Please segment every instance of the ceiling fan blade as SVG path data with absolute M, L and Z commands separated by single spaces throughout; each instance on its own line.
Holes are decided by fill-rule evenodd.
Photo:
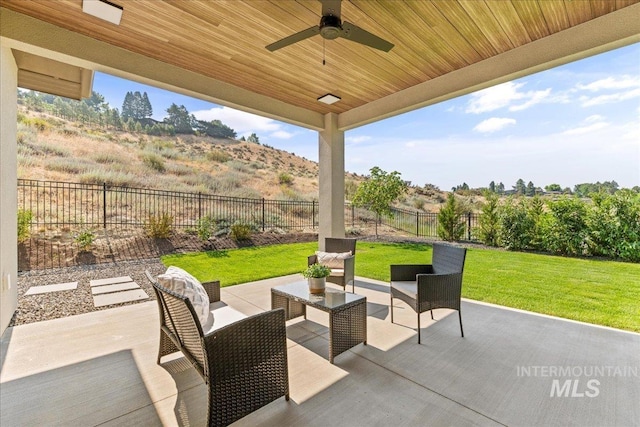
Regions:
M 331 15 L 340 18 L 341 14 L 341 0 L 319 0 L 322 4 L 322 16 Z
M 299 32 L 290 36 L 284 38 L 269 45 L 265 48 L 272 52 L 281 48 L 285 47 L 313 36 L 319 34 L 320 30 L 318 26 L 314 26 Z
M 341 37 L 345 38 L 358 43 L 387 52 L 391 50 L 394 46 L 393 44 L 349 22 L 343 21 L 342 25 L 343 29 L 341 33 Z

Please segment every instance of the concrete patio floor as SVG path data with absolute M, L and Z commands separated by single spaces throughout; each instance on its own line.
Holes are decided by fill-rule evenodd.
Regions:
M 308 319 L 288 321 L 288 349 L 291 401 L 281 398 L 235 423 L 242 426 L 266 425 L 275 426 L 499 425 L 520 426 L 540 425 L 619 426 L 640 425 L 640 335 L 466 300 L 461 305 L 465 337 L 460 337 L 458 318 L 447 310 L 436 310 L 433 322 L 428 313 L 422 314 L 422 345 L 417 345 L 416 314 L 401 301 L 396 301 L 395 324 L 390 323 L 388 284 L 358 277 L 355 292 L 367 296 L 368 344 L 357 346 L 337 357 L 333 365 L 328 362 L 328 314 L 309 308 Z M 0 426 L 46 425 L 77 426 L 204 425 L 206 415 L 206 389 L 200 377 L 178 353 L 160 367 L 155 363 L 159 333 L 156 301 L 9 328 L 1 339 Z M 299 274 L 222 289 L 222 300 L 248 315 L 270 308 L 270 287 L 302 279 Z

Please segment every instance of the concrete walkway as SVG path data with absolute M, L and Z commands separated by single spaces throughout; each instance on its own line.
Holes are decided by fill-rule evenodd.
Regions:
M 640 335 L 464 300 L 462 315 L 466 337 L 460 338 L 458 319 L 447 310 L 435 310 L 435 321 L 423 313 L 422 345 L 417 345 L 416 314 L 400 301 L 396 301 L 395 324 L 390 324 L 388 286 L 384 283 L 358 277 L 355 291 L 368 297 L 368 345 L 359 345 L 336 358 L 334 366 L 328 362 L 328 314 L 309 308 L 307 320 L 288 321 L 289 367 L 291 401 L 280 399 L 240 420 L 237 425 L 308 426 L 469 425 L 630 426 L 640 424 Z M 206 414 L 206 389 L 201 379 L 179 354 L 162 366 L 155 365 L 158 341 L 157 304 L 153 301 L 71 317 L 9 328 L 2 338 L 0 386 L 0 425 L 203 425 Z M 222 289 L 222 300 L 248 315 L 270 308 L 270 287 L 302 279 L 295 275 Z

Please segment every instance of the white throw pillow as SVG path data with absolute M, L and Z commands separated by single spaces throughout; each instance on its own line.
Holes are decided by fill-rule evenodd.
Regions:
M 210 301 L 205 289 L 197 279 L 182 269 L 174 266 L 170 266 L 165 273 L 157 276 L 159 284 L 181 296 L 188 298 L 191 302 L 202 327 L 206 324 L 209 319 L 210 313 L 209 307 Z
M 320 264 L 328 266 L 330 268 L 337 268 L 341 269 L 344 265 L 344 259 L 345 259 L 351 256 L 351 251 L 340 253 L 324 252 L 320 251 L 316 251 L 317 261 Z

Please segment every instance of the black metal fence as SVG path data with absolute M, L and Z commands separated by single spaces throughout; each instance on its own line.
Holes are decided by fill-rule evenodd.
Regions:
M 275 200 L 242 198 L 205 194 L 113 186 L 105 184 L 89 184 L 18 179 L 18 208 L 32 212 L 31 228 L 39 231 L 58 230 L 68 231 L 84 228 L 142 228 L 153 215 L 168 215 L 172 217 L 172 227 L 179 229 L 195 229 L 203 218 L 223 219 L 230 223 L 239 222 L 251 224 L 264 231 L 275 228 L 287 230 L 314 230 L 318 225 L 318 203 L 314 201 Z M 393 216 L 378 219 L 379 223 L 415 236 L 437 238 L 437 214 L 393 209 Z M 375 223 L 376 215 L 368 210 L 345 204 L 345 226 L 353 228 Z M 467 240 L 475 240 L 474 230 L 478 220 L 478 214 L 467 214 L 465 220 L 466 225 L 465 236 Z

